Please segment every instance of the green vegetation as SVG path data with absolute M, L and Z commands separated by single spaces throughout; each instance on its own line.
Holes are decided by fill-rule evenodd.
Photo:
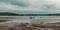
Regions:
M 60 13 L 55 13 L 53 14 L 48 14 L 48 16 L 60 16 Z
M 6 22 L 11 20 L 0 20 L 0 22 Z
M 3 12 L 2 12 L 1 11 L 0 16 L 12 16 L 10 15 L 14 16 L 19 15 L 15 13 Z
M 0 16 L 60 16 L 60 13 L 48 14 L 20 14 L 8 12 L 0 12 Z

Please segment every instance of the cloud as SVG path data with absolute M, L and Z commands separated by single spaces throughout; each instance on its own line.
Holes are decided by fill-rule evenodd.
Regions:
M 4 9 L 4 8 L 8 10 L 23 10 L 36 11 L 45 11 L 49 13 L 51 13 L 60 12 L 60 0 L 0 0 L 0 8 Z
M 32 5 L 32 7 L 37 8 L 40 10 L 50 11 L 51 10 L 60 10 L 60 0 L 30 0 L 30 2 Z
M 29 4 L 28 2 L 27 4 L 28 0 L 0 0 L 0 2 L 2 2 L 14 5 L 25 7 L 30 5 Z

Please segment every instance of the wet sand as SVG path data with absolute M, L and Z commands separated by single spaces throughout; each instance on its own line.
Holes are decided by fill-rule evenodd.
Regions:
M 35 24 L 35 23 L 34 24 L 26 22 L 26 23 L 22 23 L 22 22 L 13 22 L 14 21 L 2 22 L 0 23 L 0 30 L 39 30 L 40 29 L 40 30 L 46 30 L 47 29 L 47 30 L 53 30 L 56 29 L 56 28 L 60 30 L 60 26 L 53 25 L 51 24 L 50 26 L 49 24 Z M 51 25 L 52 25 L 52 26 Z

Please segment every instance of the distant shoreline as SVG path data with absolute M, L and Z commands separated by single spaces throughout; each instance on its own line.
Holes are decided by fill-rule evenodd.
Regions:
M 23 16 L 0 16 L 1 17 L 25 17 Z M 29 15 L 29 17 L 30 17 L 30 16 Z

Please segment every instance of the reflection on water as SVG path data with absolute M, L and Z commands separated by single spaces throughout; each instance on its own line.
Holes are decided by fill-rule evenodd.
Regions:
M 34 20 L 32 19 L 37 20 L 60 20 L 60 16 L 20 16 L 16 17 L 0 17 L 0 19 L 7 20 L 16 20 L 21 21 L 26 20 L 24 21 L 29 20 Z

